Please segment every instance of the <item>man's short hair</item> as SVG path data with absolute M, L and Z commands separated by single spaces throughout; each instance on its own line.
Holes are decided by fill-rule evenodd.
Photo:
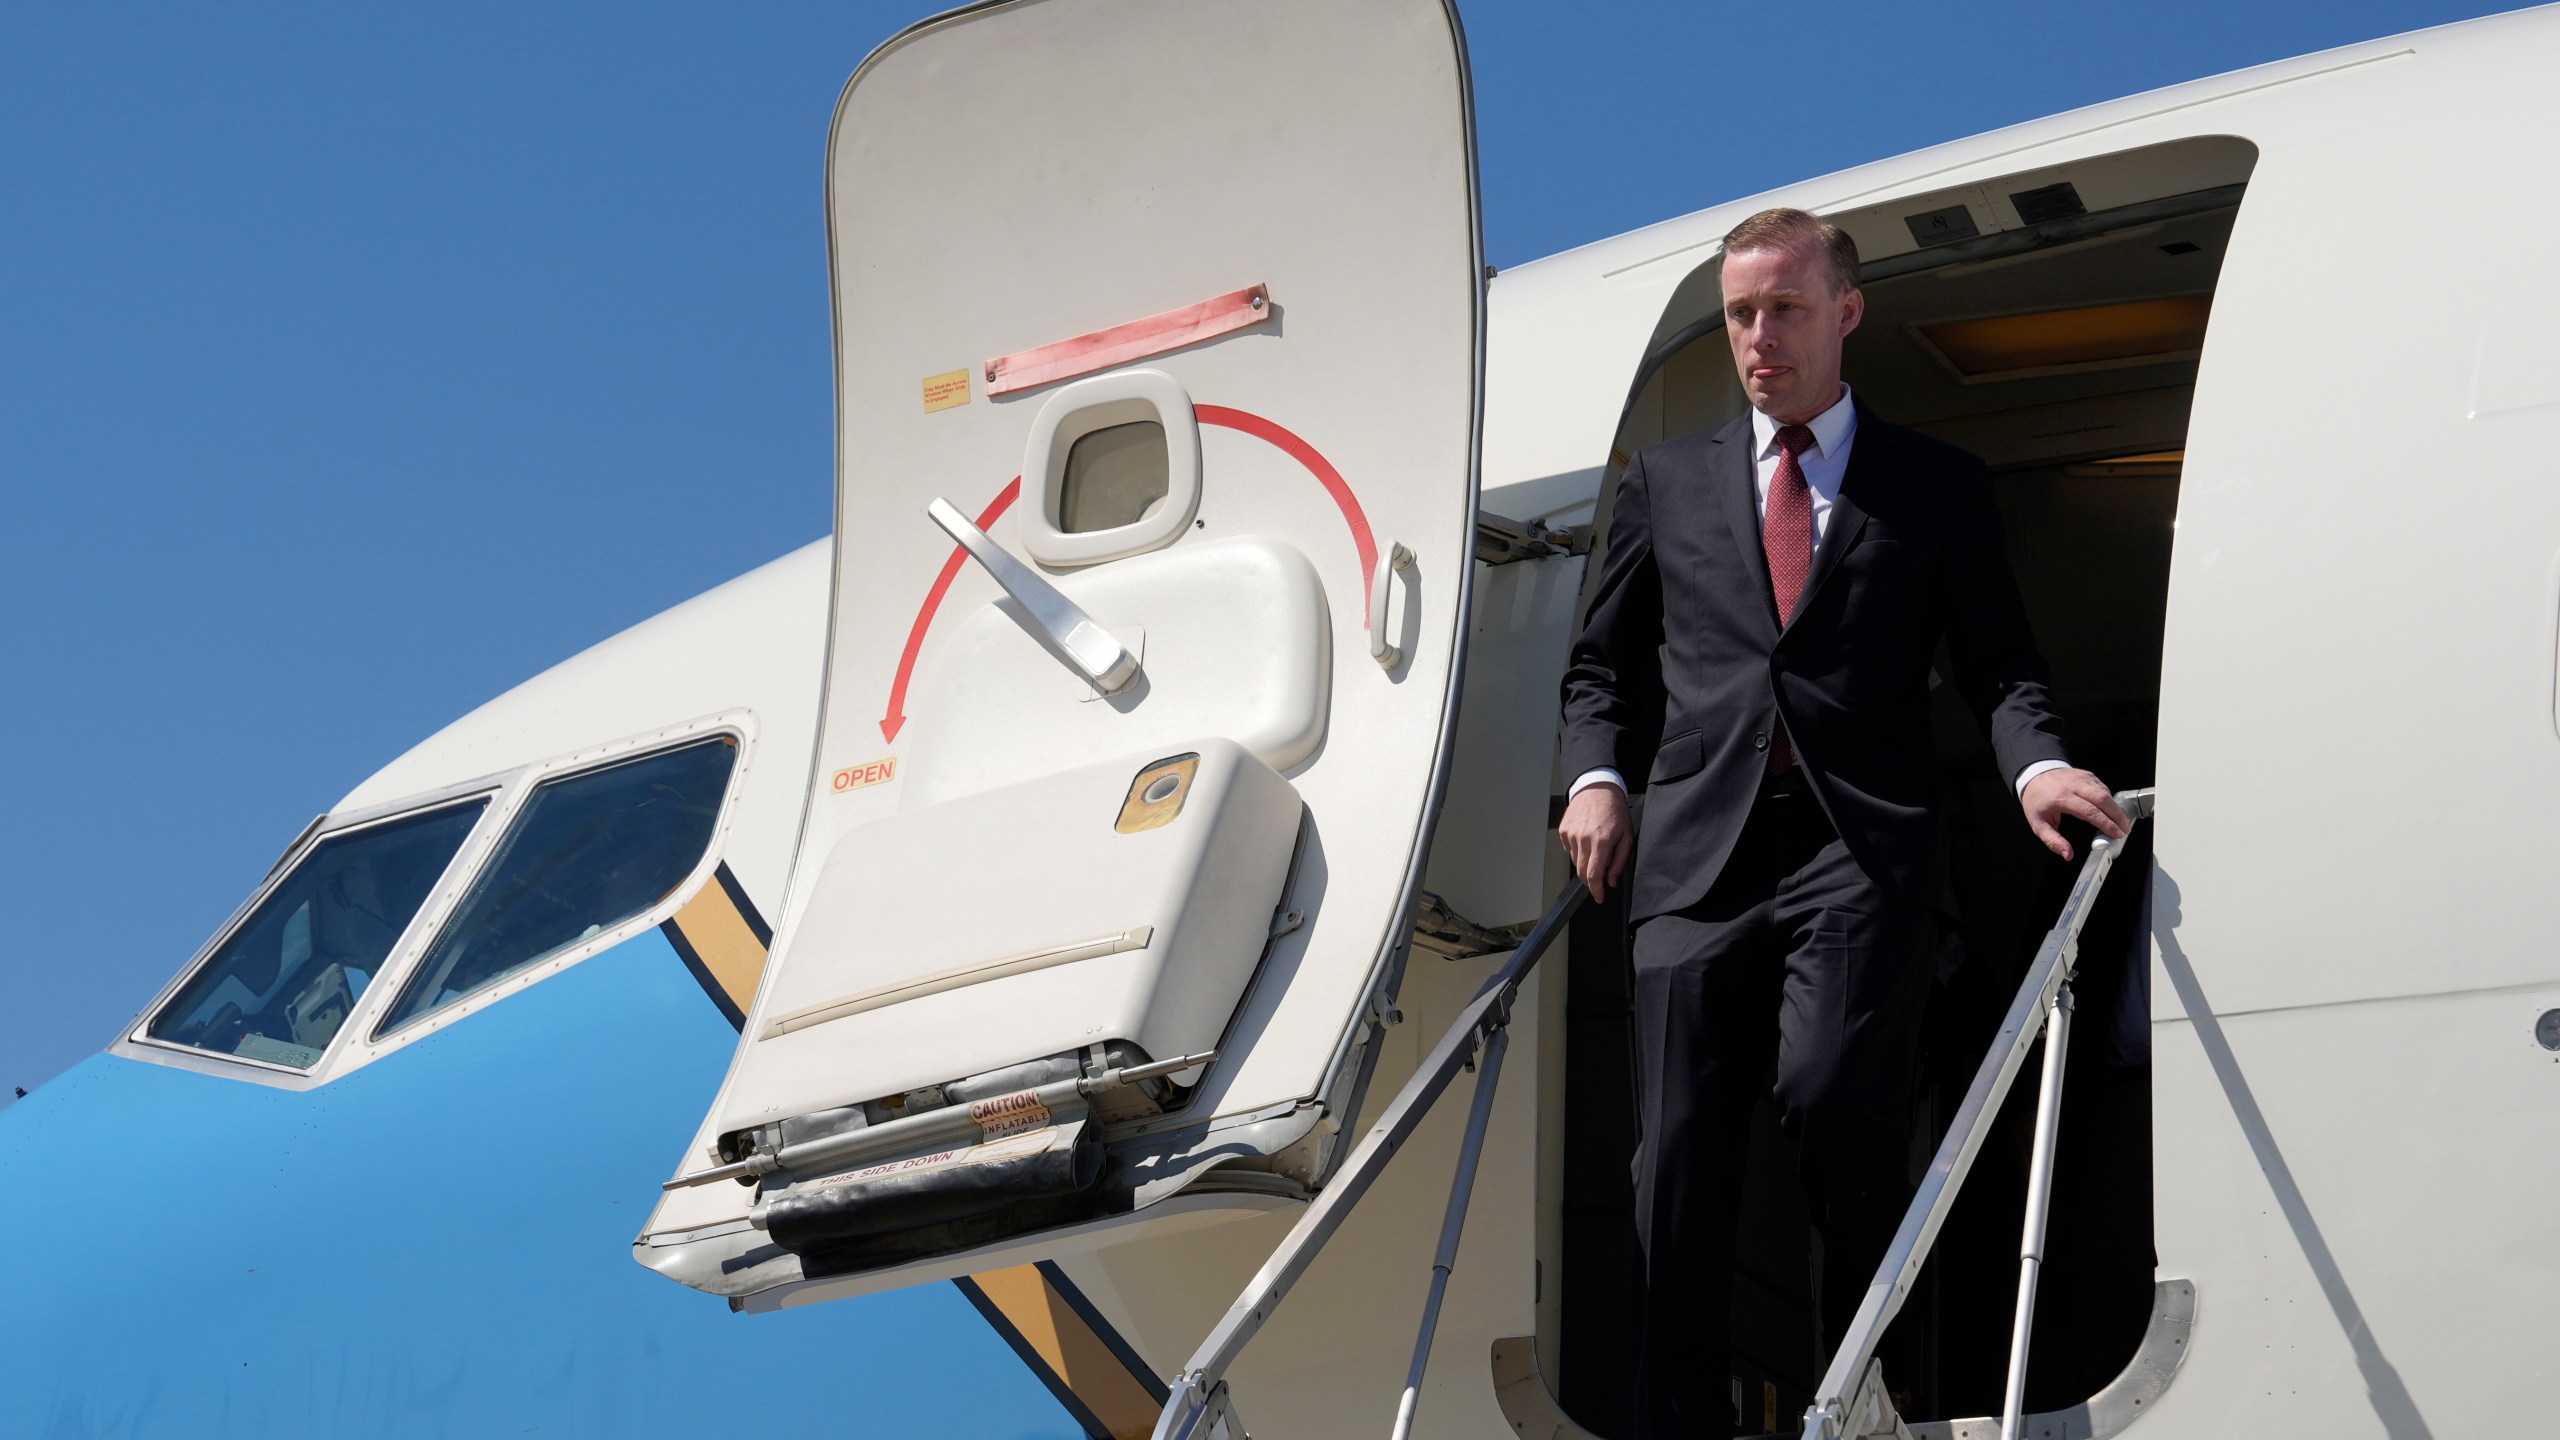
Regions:
M 1724 236 L 1723 254 L 1756 250 L 1788 250 L 1803 246 L 1816 246 L 1828 263 L 1834 295 L 1858 287 L 1860 262 L 1855 242 L 1843 229 L 1798 208 L 1771 208 L 1748 216 Z

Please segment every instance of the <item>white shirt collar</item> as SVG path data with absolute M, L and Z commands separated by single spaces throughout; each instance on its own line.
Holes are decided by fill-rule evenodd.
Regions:
M 1813 454 L 1819 458 L 1828 458 L 1839 451 L 1854 435 L 1856 420 L 1854 396 L 1849 386 L 1843 382 L 1838 400 L 1808 423 L 1814 438 Z M 1775 453 L 1778 422 L 1755 408 L 1750 411 L 1756 447 L 1755 454 L 1764 459 Z

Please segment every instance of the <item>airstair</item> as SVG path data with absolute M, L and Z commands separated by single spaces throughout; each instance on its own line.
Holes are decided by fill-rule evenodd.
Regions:
M 2022 1414 L 2037 1281 L 2043 1258 L 2080 934 L 2123 846 L 2100 837 L 2093 842 L 2055 923 L 2037 952 L 1811 1402 L 1801 1430 L 1806 1440 L 1920 1439 L 1928 1433 L 1960 1440 L 2027 1440 L 2088 1430 Z M 1455 1261 L 1508 1040 L 1508 1023 L 1522 984 L 1588 896 L 1577 880 L 1555 899 L 1391 1100 L 1322 1193 L 1205 1338 L 1172 1385 L 1153 1440 L 1249 1440 L 1226 1378 L 1235 1361 L 1463 1070 L 1476 1071 L 1470 1108 L 1404 1389 L 1389 1434 L 1396 1440 L 1411 1436 L 1443 1298 Z M 2039 1037 L 2045 1037 L 2020 1251 L 2018 1295 L 2003 1404 L 1996 1431 L 1975 1422 L 1907 1424 L 1894 1410 L 1875 1351 L 1906 1300 L 2008 1094 Z M 2116 800 L 2135 824 L 2151 818 L 2156 792 L 2147 788 L 2118 793 Z

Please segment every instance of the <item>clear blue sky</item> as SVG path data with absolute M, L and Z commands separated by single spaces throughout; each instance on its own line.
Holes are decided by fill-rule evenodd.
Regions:
M 822 143 L 841 81 L 868 48 L 917 13 L 904 4 L 625 4 L 11 6 L 0 17 L 0 669 L 0 752 L 14 756 L 0 884 L 12 941 L 0 955 L 0 1105 L 98 1047 L 222 919 L 309 816 L 437 726 L 560 657 L 825 531 L 830 480 L 829 323 L 820 204 Z M 2125 93 L 2481 12 L 2477 0 L 2089 0 L 1961 5 L 1621 3 L 1469 5 L 1491 259 L 1506 265 L 1781 182 Z

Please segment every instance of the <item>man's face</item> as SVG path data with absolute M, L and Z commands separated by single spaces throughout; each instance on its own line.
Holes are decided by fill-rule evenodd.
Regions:
M 1818 246 L 1808 244 L 1782 249 L 1746 250 L 1726 255 L 1721 272 L 1726 328 L 1740 378 L 1752 406 L 1782 423 L 1802 423 L 1821 413 L 1838 399 L 1843 342 L 1863 317 L 1863 295 L 1853 288 L 1834 293 L 1826 259 Z

